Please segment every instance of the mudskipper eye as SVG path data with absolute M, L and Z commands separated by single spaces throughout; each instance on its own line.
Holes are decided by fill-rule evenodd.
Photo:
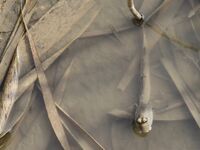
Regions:
M 137 123 L 142 124 L 147 123 L 148 122 L 148 118 L 146 117 L 140 117 L 137 119 Z
M 142 118 L 138 118 L 137 121 L 139 124 L 142 123 Z

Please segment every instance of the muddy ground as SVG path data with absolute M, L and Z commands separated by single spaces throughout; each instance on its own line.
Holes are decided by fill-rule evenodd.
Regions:
M 85 32 L 68 47 L 65 51 L 46 71 L 46 75 L 52 92 L 54 92 L 64 73 L 73 59 L 73 62 L 69 77 L 64 81 L 65 85 L 63 92 L 61 94 L 60 106 L 66 111 L 106 149 L 111 150 L 179 150 L 199 150 L 200 146 L 199 140 L 200 134 L 200 130 L 183 98 L 182 94 L 177 88 L 175 84 L 163 65 L 161 59 L 166 58 L 175 64 L 175 68 L 181 75 L 182 79 L 187 85 L 195 99 L 195 104 L 200 107 L 200 96 L 199 92 L 200 86 L 200 56 L 198 51 L 200 47 L 199 31 L 200 29 L 199 10 L 192 17 L 188 17 L 199 3 L 199 0 L 191 0 L 187 1 L 181 0 L 168 0 L 168 4 L 155 14 L 144 27 L 147 40 L 147 50 L 150 51 L 151 85 L 151 102 L 155 110 L 174 105 L 176 103 L 183 103 L 180 106 L 168 111 L 162 113 L 158 115 L 160 120 L 154 122 L 152 131 L 147 137 L 140 137 L 133 132 L 132 127 L 132 120 L 126 119 L 117 119 L 109 116 L 108 113 L 116 108 L 125 110 L 137 103 L 138 99 L 139 83 L 138 84 L 139 72 L 139 60 L 137 59 L 143 47 L 142 43 L 141 28 L 133 24 L 131 14 L 128 9 L 126 0 L 95 0 L 102 8 L 100 12 Z M 62 149 L 56 137 L 48 119 L 40 89 L 36 81 L 32 97 L 32 105 L 19 129 L 20 139 L 14 148 L 16 150 L 58 150 Z M 0 40 L 0 50 L 2 51 L 18 16 L 15 12 L 19 12 L 19 2 L 15 3 L 7 16 L 6 20 L 1 27 Z M 55 0 L 42 0 L 37 3 L 32 17 L 29 23 L 29 27 L 37 23 L 38 19 L 58 2 Z M 161 4 L 162 0 L 151 0 L 147 1 L 135 0 L 136 6 L 147 17 Z M 123 85 L 123 89 L 119 89 L 119 84 L 126 73 L 131 64 L 136 64 L 129 73 L 129 80 L 127 84 Z M 27 65 L 21 64 L 21 73 L 20 78 L 25 74 L 33 67 L 32 60 Z M 81 149 L 68 133 L 71 149 L 77 150 Z M 18 55 L 19 62 L 23 62 L 24 56 L 19 50 Z M 49 55 L 63 44 L 58 42 L 57 45 L 53 45 L 55 49 L 48 53 Z M 23 110 L 23 105 L 19 103 L 19 110 L 16 108 L 15 112 Z M 86 150 L 93 149 L 90 147 L 85 147 Z M 40 53 L 44 53 L 43 48 L 41 48 Z M 157 29 L 162 30 L 165 34 L 161 33 Z M 41 39 L 46 38 L 43 34 Z M 57 24 L 51 29 L 55 29 Z M 55 39 L 59 36 L 55 34 Z M 47 34 L 51 34 L 50 30 Z

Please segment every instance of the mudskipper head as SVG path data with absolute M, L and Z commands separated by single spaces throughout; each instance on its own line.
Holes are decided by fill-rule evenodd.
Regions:
M 144 136 L 148 134 L 152 129 L 153 119 L 153 114 L 152 107 L 148 105 L 144 105 L 137 107 L 137 109 L 135 115 L 135 119 L 133 123 L 134 127 L 134 131 L 138 134 L 142 136 Z

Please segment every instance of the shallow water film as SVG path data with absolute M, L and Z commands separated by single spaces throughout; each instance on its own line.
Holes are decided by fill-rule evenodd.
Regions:
M 0 0 L 0 149 L 7 150 L 131 150 L 200 150 L 200 19 L 200 0 L 77 0 Z

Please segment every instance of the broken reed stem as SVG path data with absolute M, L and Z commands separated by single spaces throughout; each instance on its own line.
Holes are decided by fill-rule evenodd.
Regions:
M 152 16 L 154 16 L 164 7 L 170 2 L 173 2 L 173 0 L 163 0 L 159 6 L 148 16 L 146 18 L 144 21 L 144 25 L 145 24 L 152 18 L 154 17 Z
M 98 150 L 105 150 L 103 146 L 97 141 L 96 140 L 93 136 L 86 131 L 79 123 L 75 120 L 63 109 L 62 108 L 57 102 L 56 104 L 57 108 L 59 109 L 68 120 L 69 121 L 73 124 L 74 128 L 76 128 L 77 132 L 78 130 L 82 133 L 79 135 L 80 137 L 76 138 L 76 137 L 70 130 L 62 117 L 61 116 L 61 121 L 64 126 L 69 133 L 71 133 L 71 135 L 76 139 L 74 140 L 78 140 L 75 142 L 79 143 L 79 145 L 83 148 L 81 149 L 85 149 L 83 144 L 79 141 L 80 139 L 81 138 L 86 138 L 88 143 L 88 144 L 95 145 L 96 148 L 97 146 Z M 81 137 L 81 136 L 83 133 L 83 137 Z
M 81 141 L 80 143 L 80 138 L 84 138 L 83 141 L 85 141 L 84 139 L 86 138 L 86 142 L 88 142 L 88 144 L 95 145 L 98 149 L 99 150 L 104 150 L 103 146 L 100 146 L 102 145 L 91 136 L 79 123 L 75 120 L 63 109 L 62 109 L 60 105 L 63 97 L 65 88 L 67 84 L 66 82 L 67 82 L 71 72 L 71 69 L 74 63 L 75 59 L 74 57 L 66 70 L 64 74 L 60 80 L 54 92 L 54 97 L 56 100 L 56 105 L 58 109 L 62 112 L 65 118 L 73 124 L 73 128 L 78 129 L 77 131 L 82 132 L 79 135 L 79 137 L 77 137 L 77 134 L 74 134 L 73 131 L 72 132 L 66 123 L 65 124 L 64 118 L 63 120 L 61 116 L 61 121 L 66 130 L 67 130 L 78 144 L 82 149 L 85 149 Z M 83 137 L 80 135 L 84 135 Z
M 150 27 L 153 31 L 159 34 L 169 40 L 185 48 L 190 49 L 195 51 L 199 51 L 199 48 L 197 48 L 192 45 L 180 40 L 181 39 L 179 39 L 168 34 L 162 30 L 161 30 L 159 26 L 148 24 L 150 23 L 146 23 L 146 25 Z

